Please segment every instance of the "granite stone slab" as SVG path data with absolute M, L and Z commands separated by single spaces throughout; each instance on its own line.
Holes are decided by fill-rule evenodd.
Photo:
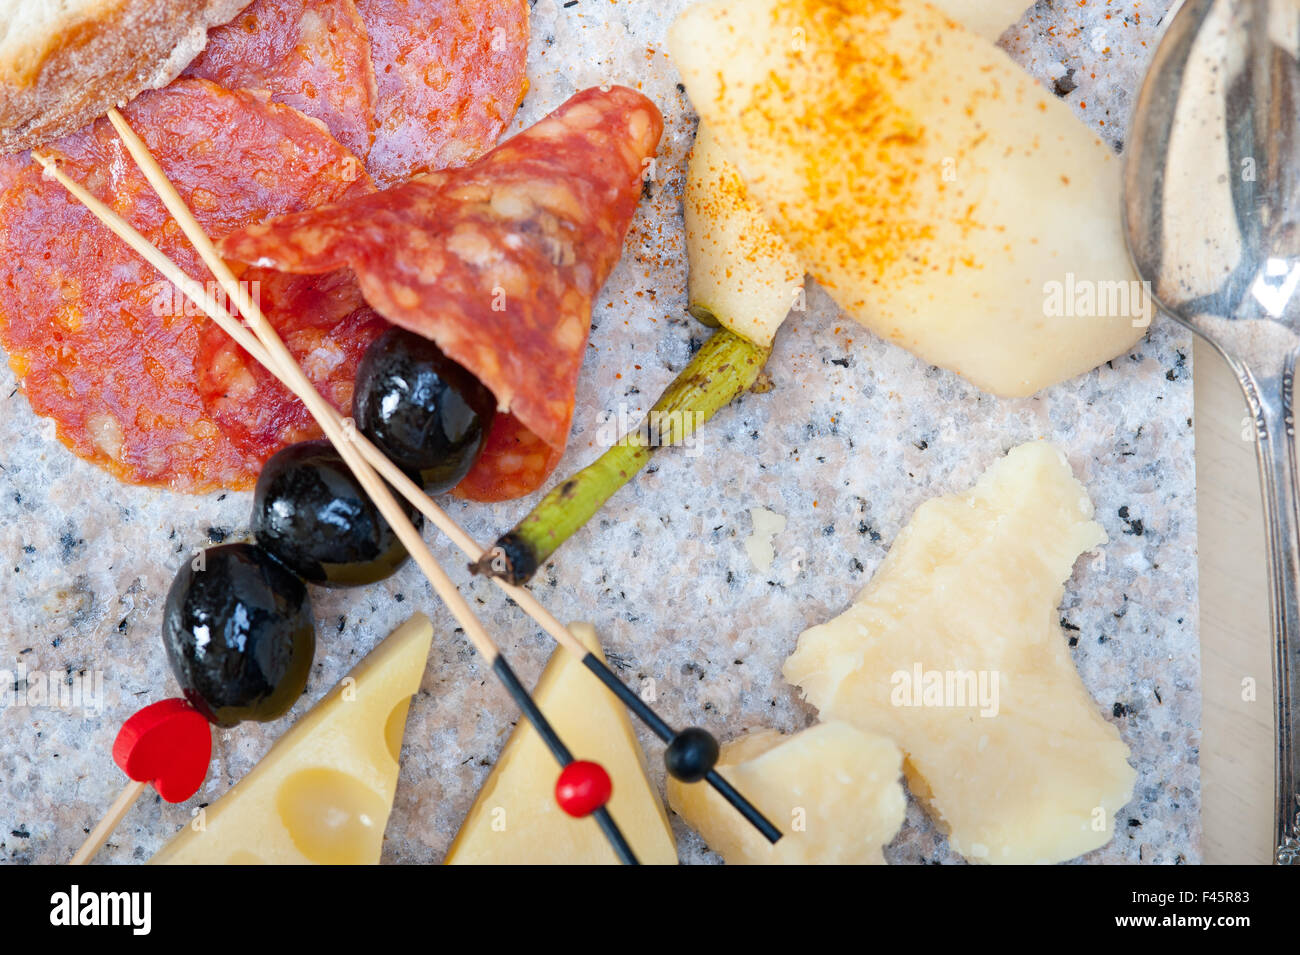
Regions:
M 1200 858 L 1198 746 L 1200 706 L 1190 338 L 1162 319 L 1130 354 L 1030 399 L 998 400 L 856 327 L 814 286 L 806 313 L 796 313 L 779 336 L 769 368 L 775 387 L 720 414 L 689 449 L 663 455 L 537 576 L 533 590 L 561 619 L 593 621 L 623 675 L 655 679 L 661 714 L 678 725 L 707 725 L 724 737 L 764 726 L 796 731 L 814 718 L 779 672 L 800 631 L 840 613 L 864 585 L 917 505 L 935 494 L 964 490 L 996 458 L 1023 440 L 1057 441 L 1092 497 L 1110 540 L 1097 557 L 1079 560 L 1060 615 L 1085 685 L 1128 743 L 1140 779 L 1111 844 L 1085 857 L 1088 862 L 1197 862 Z M 246 535 L 250 495 L 185 496 L 125 486 L 74 457 L 31 410 L 7 369 L 0 373 L 0 664 L 19 691 L 0 712 L 0 860 L 65 862 L 124 783 L 108 754 L 119 723 L 134 709 L 175 692 L 158 637 L 163 598 L 175 570 L 197 547 Z M 686 276 L 680 203 L 694 117 L 665 51 L 664 33 L 687 0 L 537 0 L 533 8 L 532 85 L 517 127 L 533 122 L 579 88 L 611 81 L 639 87 L 664 111 L 667 126 L 656 178 L 631 231 L 624 258 L 599 300 L 577 402 L 574 434 L 561 474 L 598 455 L 605 416 L 623 412 L 636 421 L 708 334 L 684 313 Z M 308 691 L 291 716 L 300 715 L 403 618 L 418 608 L 436 623 L 432 658 L 408 721 L 401 779 L 384 852 L 385 862 L 439 862 L 518 716 L 509 701 L 413 566 L 388 582 L 360 592 L 314 592 L 320 644 Z M 1167 3 L 1041 3 L 1004 34 L 1002 46 L 1116 147 Z M 175 807 L 147 798 L 130 814 L 97 861 L 143 862 L 188 819 L 195 804 L 213 802 L 250 768 L 290 722 L 217 731 L 212 773 L 197 799 Z M 552 650 L 547 638 L 485 582 L 469 578 L 458 553 L 435 546 L 521 675 L 533 680 Z M 916 804 L 887 855 L 892 863 L 957 860 Z M 449 510 L 482 542 L 527 512 L 528 500 L 494 506 L 448 501 Z M 769 569 L 757 572 L 743 547 L 758 506 L 787 518 Z M 90 706 L 72 708 L 28 697 L 28 688 L 79 681 L 89 677 Z M 674 818 L 684 862 L 718 861 L 695 835 Z M 656 783 L 662 786 L 661 746 L 643 733 Z

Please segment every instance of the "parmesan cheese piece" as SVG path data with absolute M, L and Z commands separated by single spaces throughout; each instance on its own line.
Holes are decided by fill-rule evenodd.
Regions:
M 951 846 L 969 859 L 991 863 L 1031 863 L 1064 861 L 1105 844 L 1112 836 L 1115 815 L 1131 797 L 1136 774 L 1127 761 L 1129 750 L 1087 693 L 1072 663 L 1057 611 L 1076 556 L 1106 541 L 1086 493 L 1055 446 L 1042 442 L 1020 446 L 992 466 L 969 492 L 931 499 L 919 508 L 868 585 L 845 614 L 803 633 L 783 672 L 826 719 L 839 719 L 896 740 L 906 754 L 908 782 L 950 835 Z
M 569 817 L 556 804 L 554 790 L 560 770 L 551 753 L 528 721 L 521 720 L 505 745 L 445 858 L 446 864 L 617 864 L 616 856 L 594 820 Z M 662 801 L 646 774 L 644 756 L 624 707 L 573 653 L 557 648 L 533 692 L 534 699 L 576 758 L 599 762 L 612 779 L 613 791 L 608 808 L 641 864 L 676 865 L 678 860 L 676 846 Z M 605 659 L 593 627 L 576 623 L 569 628 L 598 658 Z
M 1126 351 L 1142 337 L 1152 315 L 1149 295 L 1131 270 L 1119 218 L 1120 164 L 1109 148 L 1000 50 L 919 0 L 717 0 L 689 8 L 671 29 L 670 48 L 695 107 L 772 226 L 844 310 L 881 336 L 1000 395 L 1023 396 L 1081 373 Z
M 902 754 L 892 741 L 841 722 L 825 722 L 789 737 L 768 729 L 723 745 L 717 769 L 783 832 L 782 840 L 772 846 L 706 783 L 667 782 L 670 806 L 683 817 L 728 864 L 884 864 L 882 848 L 898 831 L 905 815 L 905 799 L 900 781 Z
M 747 191 L 739 173 L 721 153 L 707 125 L 701 124 L 692 150 L 684 202 L 685 224 L 690 264 L 689 299 L 692 312 L 702 311 L 730 330 L 756 344 L 770 347 L 776 332 L 803 293 L 804 269 L 783 241 L 766 222 Z
M 746 553 L 755 569 L 761 572 L 767 572 L 775 558 L 775 549 L 772 543 L 773 538 L 787 528 L 787 519 L 781 515 L 761 507 L 750 508 L 752 527 L 752 533 L 744 542 Z
M 427 618 L 418 614 L 383 641 L 307 714 L 291 727 L 249 774 L 177 835 L 150 860 L 152 864 L 378 864 L 399 774 L 399 757 L 410 699 L 419 689 L 432 640 L 432 627 Z

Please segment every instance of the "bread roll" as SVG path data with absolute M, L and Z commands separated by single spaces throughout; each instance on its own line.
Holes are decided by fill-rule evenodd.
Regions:
M 38 146 L 80 127 L 114 107 L 122 105 L 146 89 L 169 84 L 204 48 L 209 28 L 229 21 L 247 5 L 249 0 L 0 0 L 0 154 Z

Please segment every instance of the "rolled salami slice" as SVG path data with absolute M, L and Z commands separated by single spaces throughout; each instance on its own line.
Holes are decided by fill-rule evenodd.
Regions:
M 366 301 L 389 321 L 428 338 L 482 381 L 516 422 L 504 421 L 460 491 L 478 500 L 514 497 L 537 489 L 559 459 L 528 440 L 530 434 L 554 452 L 565 448 L 572 418 L 577 378 L 587 345 L 593 300 L 621 255 L 623 241 L 641 194 L 643 177 L 662 133 L 662 118 L 653 103 L 633 90 L 617 87 L 582 91 L 549 116 L 468 167 L 435 173 L 372 195 L 251 226 L 226 237 L 220 247 L 227 258 L 301 274 L 353 269 Z

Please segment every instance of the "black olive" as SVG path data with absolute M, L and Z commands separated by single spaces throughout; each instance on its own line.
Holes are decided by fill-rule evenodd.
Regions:
M 433 495 L 454 488 L 469 472 L 482 451 L 494 419 L 496 403 L 490 391 L 463 367 L 450 360 L 431 340 L 399 328 L 391 328 L 370 345 L 358 369 L 352 414 L 359 429 L 398 466 L 409 472 L 419 474 L 426 490 Z
M 244 720 L 271 721 L 285 714 L 302 694 L 308 678 L 315 646 L 315 633 L 309 597 L 304 583 L 263 549 L 245 542 L 209 548 L 180 569 L 168 593 L 163 619 L 163 641 L 171 669 L 188 701 L 214 724 L 230 727 Z
M 263 468 L 256 487 L 251 525 L 259 544 L 299 576 L 312 583 L 332 587 L 368 585 L 391 576 L 408 558 L 407 550 L 340 455 L 327 440 L 318 440 L 291 445 L 274 455 Z M 407 504 L 405 511 L 418 528 L 422 522 L 419 513 Z

